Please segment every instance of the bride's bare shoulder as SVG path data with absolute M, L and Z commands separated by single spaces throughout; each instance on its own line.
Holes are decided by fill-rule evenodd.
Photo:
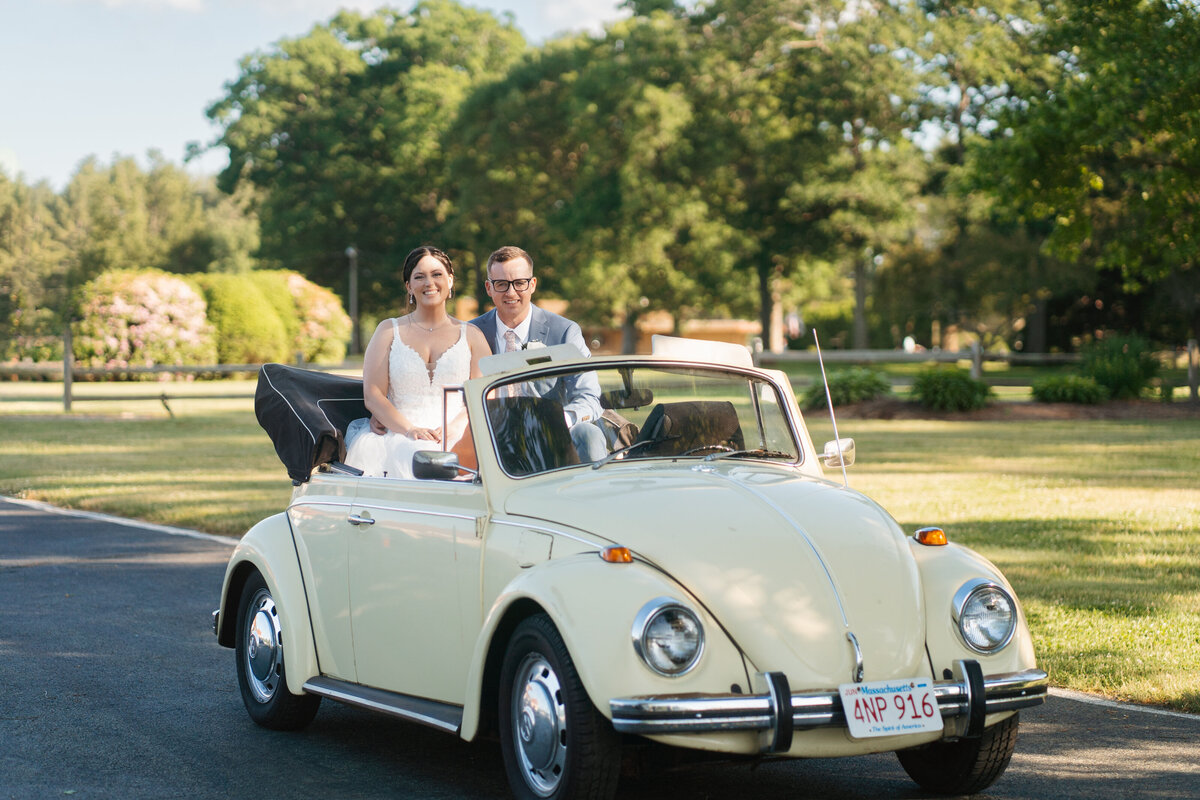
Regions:
M 483 355 L 490 355 L 491 351 L 490 347 L 483 332 L 476 326 L 471 324 L 464 324 L 466 337 L 468 344 L 473 352 L 477 352 Z

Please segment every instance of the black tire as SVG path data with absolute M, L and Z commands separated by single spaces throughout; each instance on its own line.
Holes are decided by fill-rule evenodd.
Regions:
M 942 794 L 955 795 L 976 793 L 991 785 L 1006 770 L 1015 748 L 1018 729 L 1018 713 L 1001 722 L 986 728 L 978 739 L 962 739 L 951 742 L 939 742 L 910 750 L 897 751 L 897 756 L 904 769 L 913 780 L 927 790 Z
M 621 741 L 610 722 L 596 710 L 580 681 L 564 642 L 549 617 L 537 614 L 518 625 L 508 643 L 501 670 L 499 693 L 499 728 L 504 764 L 514 796 L 523 800 L 608 800 L 616 794 L 621 762 Z
M 276 730 L 298 730 L 310 724 L 318 709 L 321 697 L 308 694 L 294 695 L 287 688 L 279 612 L 262 576 L 256 572 L 246 582 L 239 599 L 235 648 L 238 683 L 243 702 L 251 718 L 259 725 Z

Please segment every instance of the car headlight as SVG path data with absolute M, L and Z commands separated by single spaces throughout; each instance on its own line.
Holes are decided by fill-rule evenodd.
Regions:
M 656 673 L 670 677 L 680 676 L 688 672 L 698 663 L 704 647 L 704 637 L 703 628 L 697 615 L 689 609 L 671 598 L 660 597 L 644 605 L 635 617 L 632 634 L 634 649 L 648 667 Z
M 953 615 L 965 642 L 972 650 L 984 654 L 995 652 L 1007 645 L 1014 635 L 1017 620 L 1016 603 L 1010 594 L 997 583 L 983 579 L 975 579 L 963 585 L 955 595 L 953 603 Z

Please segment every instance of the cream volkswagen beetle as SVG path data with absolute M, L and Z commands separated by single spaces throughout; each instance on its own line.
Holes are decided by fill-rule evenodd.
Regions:
M 993 564 L 932 528 L 907 536 L 881 506 L 843 484 L 854 442 L 844 438 L 816 451 L 784 374 L 754 367 L 745 349 L 659 338 L 654 356 L 582 358 L 569 344 L 484 358 L 484 375 L 452 390 L 466 401 L 479 470 L 461 469 L 455 453 L 429 452 L 414 457 L 415 479 L 364 478 L 339 463 L 345 422 L 364 414 L 358 381 L 271 364 L 261 371 L 256 408 L 296 486 L 288 510 L 259 522 L 243 537 L 228 565 L 214 626 L 220 644 L 234 649 L 242 699 L 253 721 L 272 729 L 297 729 L 311 722 L 323 697 L 410 720 L 470 739 L 495 730 L 513 793 L 522 798 L 605 798 L 615 795 L 623 750 L 653 741 L 679 747 L 752 757 L 830 757 L 894 751 L 910 776 L 925 789 L 954 794 L 979 791 L 1000 777 L 1015 747 L 1019 709 L 1045 702 L 1048 675 L 1036 667 L 1029 632 L 1012 588 Z M 545 388 L 577 376 L 599 387 L 609 454 L 599 461 L 580 462 L 561 410 Z

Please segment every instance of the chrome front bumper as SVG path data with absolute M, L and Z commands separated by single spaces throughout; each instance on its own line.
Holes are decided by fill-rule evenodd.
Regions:
M 822 728 L 845 728 L 847 724 L 838 691 L 834 690 L 791 693 L 783 673 L 766 673 L 767 692 L 760 694 L 715 694 L 618 698 L 610 701 L 613 723 L 617 732 L 648 735 L 751 731 L 768 734 L 765 752 L 783 752 L 791 747 L 792 731 Z M 1033 669 L 984 677 L 977 660 L 955 661 L 954 679 L 935 682 L 935 693 L 943 719 L 954 719 L 955 724 L 946 726 L 946 736 L 971 737 L 982 733 L 984 716 L 1038 705 L 1046 701 L 1049 677 L 1043 670 Z

